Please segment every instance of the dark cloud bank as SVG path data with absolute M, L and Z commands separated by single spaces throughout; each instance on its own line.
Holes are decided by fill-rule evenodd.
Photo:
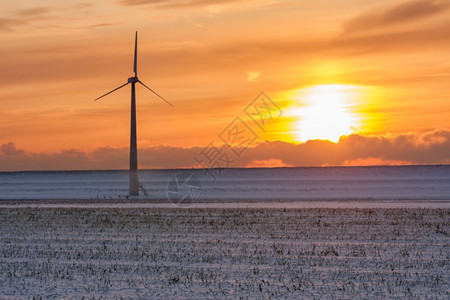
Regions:
M 338 143 L 320 140 L 312 140 L 302 144 L 292 144 L 278 141 L 272 142 L 264 142 L 244 150 L 239 157 L 230 154 L 230 167 L 263 166 L 328 166 L 382 164 L 450 164 L 450 130 L 439 130 L 420 135 L 416 134 L 407 134 L 392 136 L 366 136 L 354 134 L 342 137 Z M 88 153 L 72 149 L 54 153 L 31 153 L 17 147 L 12 141 L 0 146 L 0 171 L 39 170 L 78 170 L 101 169 L 126 169 L 128 162 L 128 149 L 103 147 Z M 164 146 L 139 149 L 139 160 L 142 168 L 189 168 L 197 165 L 193 157 L 198 157 L 203 147 L 191 147 L 187 148 Z

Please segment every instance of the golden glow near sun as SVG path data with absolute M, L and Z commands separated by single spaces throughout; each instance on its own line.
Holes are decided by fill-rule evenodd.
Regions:
M 331 140 L 329 141 L 337 142 L 341 136 L 357 132 L 360 125 L 360 118 L 352 108 L 360 92 L 361 87 L 349 85 L 336 85 L 318 85 L 298 90 L 294 94 L 295 101 L 298 101 L 301 107 L 293 109 L 291 112 L 298 116 L 298 120 L 295 124 L 293 130 L 297 140 L 303 142 L 314 139 Z

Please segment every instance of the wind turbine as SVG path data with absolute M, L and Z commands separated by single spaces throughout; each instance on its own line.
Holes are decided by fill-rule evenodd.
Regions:
M 133 68 L 134 76 L 129 78 L 126 83 L 95 99 L 94 102 L 124 87 L 129 84 L 131 84 L 131 114 L 130 137 L 130 154 L 129 177 L 129 195 L 134 196 L 139 195 L 139 183 L 137 171 L 137 146 L 136 123 L 136 97 L 135 86 L 137 82 L 142 85 L 153 93 L 168 104 L 173 107 L 174 106 L 157 93 L 141 81 L 139 79 L 137 75 L 137 32 L 136 30 L 135 39 L 134 60 L 134 64 Z

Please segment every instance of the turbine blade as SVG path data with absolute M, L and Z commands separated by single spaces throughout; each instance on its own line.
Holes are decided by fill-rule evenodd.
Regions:
M 96 101 L 108 95 L 121 88 L 129 84 L 128 82 L 120 86 L 105 94 L 95 99 L 94 101 Z
M 157 96 L 171 106 L 174 107 L 174 106 L 161 96 L 149 87 L 139 80 L 138 82 L 148 89 Z
M 135 43 L 134 60 L 134 68 L 133 70 L 135 74 L 135 77 L 137 77 L 137 32 L 136 30 L 135 37 Z

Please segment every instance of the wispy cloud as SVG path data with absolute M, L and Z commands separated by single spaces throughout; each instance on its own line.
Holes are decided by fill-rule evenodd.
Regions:
M 11 31 L 14 27 L 22 25 L 26 23 L 26 21 L 18 19 L 10 18 L 0 18 L 0 30 L 7 31 Z
M 23 25 L 36 25 L 40 22 L 52 22 L 64 20 L 66 22 L 73 18 L 71 14 L 75 12 L 78 14 L 87 14 L 93 5 L 86 3 L 79 3 L 74 5 L 65 7 L 54 7 L 50 6 L 32 7 L 17 10 L 9 12 L 6 16 L 0 19 L 0 30 L 7 31 L 11 31 Z M 49 24 L 45 24 L 40 28 L 51 27 L 60 27 L 59 25 Z M 74 19 L 80 19 L 78 17 Z
M 249 0 L 185 0 L 187 1 L 179 0 L 121 0 L 120 3 L 127 6 L 146 5 L 151 5 L 155 6 L 159 8 L 185 8 L 202 6 L 219 5 L 226 4 L 234 2 L 243 2 Z
M 84 27 L 86 28 L 92 28 L 107 27 L 114 26 L 118 24 L 119 23 L 97 23 L 95 24 L 90 25 Z
M 450 1 L 446 0 L 412 0 L 393 6 L 387 8 L 377 9 L 360 15 L 355 18 L 350 20 L 343 25 L 346 32 L 356 32 L 361 31 L 409 22 L 431 17 L 444 12 L 450 9 Z
M 311 140 L 302 144 L 293 144 L 285 142 L 265 142 L 242 152 L 241 157 L 234 162 L 232 167 L 262 167 L 285 166 L 327 166 L 389 164 L 444 164 L 450 162 L 450 130 L 441 130 L 420 134 L 411 134 L 380 136 L 365 136 L 356 134 L 342 137 L 338 143 L 320 140 Z M 65 150 L 55 153 L 31 153 L 17 147 L 12 141 L 0 146 L 0 161 L 1 171 L 30 170 L 63 170 L 96 169 L 125 169 L 127 165 L 128 153 L 128 148 L 117 148 L 103 147 L 90 152 L 84 152 L 73 149 Z M 139 160 L 142 168 L 188 168 L 196 166 L 194 158 L 202 151 L 203 147 L 181 147 L 160 146 L 139 149 Z
M 35 8 L 31 8 L 19 10 L 18 9 L 15 13 L 15 15 L 21 17 L 26 17 L 28 18 L 37 16 L 41 16 L 51 12 L 53 10 L 49 7 L 33 7 Z
M 30 8 L 18 10 L 9 15 L 7 18 L 0 18 L 0 30 L 7 31 L 11 31 L 15 28 L 43 18 L 46 18 L 48 14 L 52 12 L 52 8 L 48 7 L 34 7 Z
M 163 77 L 169 77 L 179 74 L 183 70 L 188 70 L 197 74 L 211 72 L 221 69 L 247 73 L 249 69 L 256 65 L 261 66 L 260 73 L 264 73 L 267 68 L 291 65 L 293 57 L 300 63 L 312 58 L 316 59 L 329 56 L 354 58 L 360 54 L 401 52 L 406 50 L 411 51 L 420 51 L 426 49 L 433 49 L 439 46 L 448 46 L 450 42 L 450 22 L 423 29 L 413 29 L 406 31 L 391 33 L 381 33 L 358 36 L 342 36 L 329 39 L 296 40 L 291 38 L 287 39 L 255 40 L 242 41 L 232 40 L 226 43 L 201 46 L 186 44 L 181 44 L 174 49 L 167 49 L 154 50 L 151 54 L 153 68 Z M 13 53 L 0 50 L 0 55 L 6 58 L 3 68 L 4 72 L 0 71 L 0 81 L 6 85 L 19 82 L 51 80 L 64 80 L 68 77 L 89 78 L 85 76 L 100 76 L 102 71 L 109 72 L 114 65 L 110 62 L 123 55 L 122 49 L 110 49 L 108 56 L 100 55 L 97 51 L 85 50 L 89 46 L 83 45 L 77 45 L 73 55 L 67 57 L 63 55 L 27 57 L 19 56 L 17 51 Z M 57 46 L 55 50 L 47 49 L 48 53 L 62 54 Z M 39 49 L 28 48 L 20 51 L 29 53 Z M 95 72 L 90 72 L 86 69 L 96 65 Z M 94 26 L 109 26 L 114 24 L 94 24 Z M 9 27 L 9 20 L 3 26 Z M 48 72 L 42 73 L 43 68 Z M 2 23 L 0 18 L 0 29 Z
M 247 80 L 251 82 L 257 82 L 258 78 L 260 77 L 261 73 L 256 71 L 251 71 L 247 73 Z

